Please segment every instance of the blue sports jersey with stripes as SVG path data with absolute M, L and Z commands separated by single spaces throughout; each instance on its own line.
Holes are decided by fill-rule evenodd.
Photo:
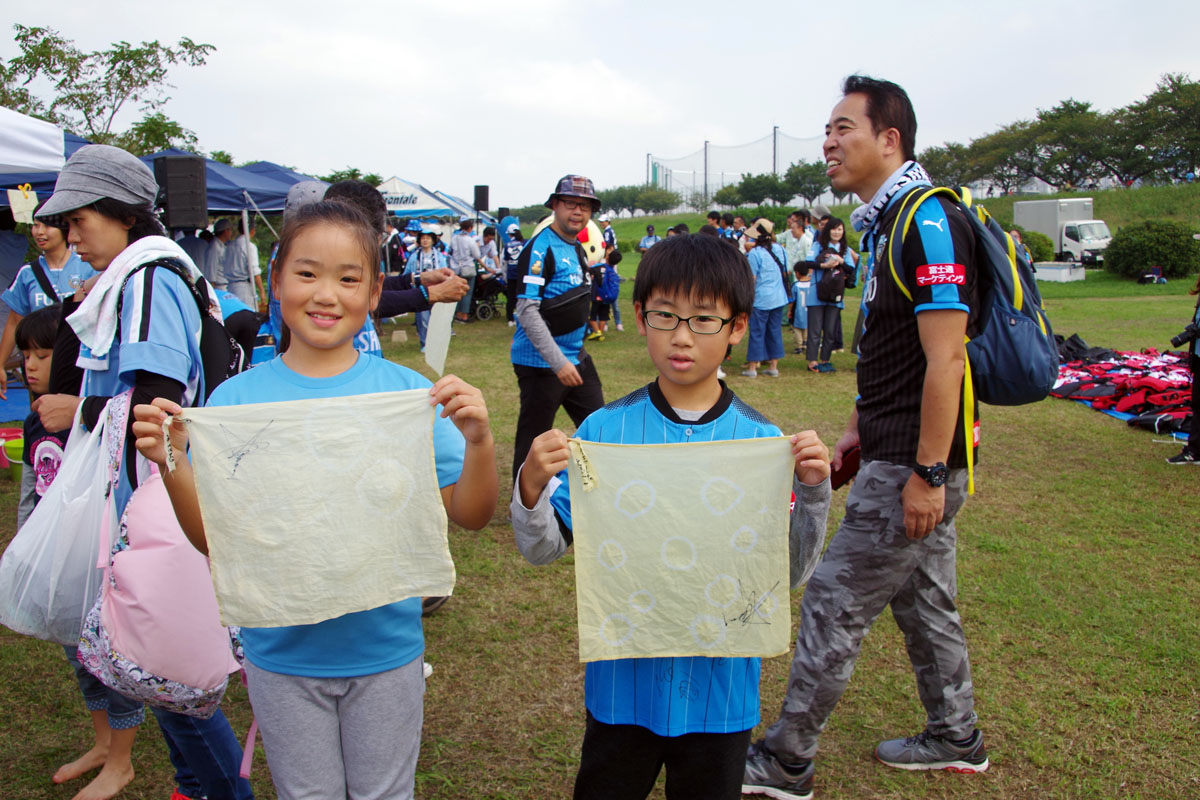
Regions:
M 548 226 L 527 242 L 519 258 L 520 289 L 518 299 L 551 299 L 583 284 L 585 279 L 584 268 L 581 264 L 577 242 L 564 240 Z M 513 364 L 543 368 L 550 366 L 530 341 L 522 324 L 518 318 L 511 348 L 511 360 Z M 554 337 L 554 341 L 571 364 L 578 364 L 587 327 L 586 323 L 577 329 Z
M 72 281 L 82 281 L 97 274 L 90 265 L 81 259 L 72 251 L 61 269 L 50 269 L 44 256 L 38 256 L 38 262 L 51 285 L 57 293 L 57 297 L 48 297 L 34 273 L 32 265 L 27 264 L 19 270 L 10 287 L 0 295 L 0 299 L 16 314 L 26 316 L 36 309 L 52 306 L 75 291 Z
M 759 722 L 760 658 L 673 657 L 669 658 L 635 658 L 587 663 L 585 673 L 585 706 L 597 720 L 609 724 L 636 724 L 666 737 L 691 733 L 727 733 L 745 731 Z M 781 435 L 780 430 L 726 387 L 719 402 L 695 423 L 679 419 L 654 382 L 591 414 L 580 427 L 577 434 L 582 440 L 621 444 L 661 444 L 761 438 Z M 558 475 L 561 483 L 550 500 L 561 524 L 569 529 L 571 518 L 568 480 L 565 470 Z

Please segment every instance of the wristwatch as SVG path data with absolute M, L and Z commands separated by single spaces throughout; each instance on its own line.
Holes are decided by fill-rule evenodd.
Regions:
M 946 483 L 948 476 L 948 469 L 944 462 L 938 462 L 931 466 L 925 466 L 918 463 L 914 467 L 914 472 L 931 486 L 935 488 L 942 486 Z

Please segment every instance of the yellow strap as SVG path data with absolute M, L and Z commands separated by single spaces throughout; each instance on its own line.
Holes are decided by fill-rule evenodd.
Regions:
M 973 469 L 974 463 L 974 419 L 973 415 L 974 397 L 970 360 L 968 355 L 964 360 L 963 407 L 964 435 L 965 439 L 968 476 L 968 495 L 973 497 L 974 491 Z M 964 350 L 970 338 L 964 336 Z

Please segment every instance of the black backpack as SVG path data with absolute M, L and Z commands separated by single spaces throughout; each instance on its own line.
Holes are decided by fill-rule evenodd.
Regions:
M 175 259 L 163 258 L 140 265 L 129 273 L 122 285 L 119 297 L 117 315 L 120 320 L 124 287 L 138 270 L 163 267 L 178 275 L 189 289 L 200 313 L 201 325 L 200 351 L 204 381 L 204 393 L 203 400 L 207 400 L 216 386 L 244 369 L 246 357 L 241 347 L 227 332 L 223 325 L 209 313 L 209 302 L 207 294 L 207 283 L 203 277 L 197 277 L 194 283 L 185 265 Z

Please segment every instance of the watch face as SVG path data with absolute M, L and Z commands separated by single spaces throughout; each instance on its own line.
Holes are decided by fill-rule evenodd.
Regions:
M 918 476 L 927 482 L 930 486 L 935 488 L 944 485 L 948 478 L 948 469 L 944 463 L 940 462 L 932 466 L 917 465 L 914 470 Z

